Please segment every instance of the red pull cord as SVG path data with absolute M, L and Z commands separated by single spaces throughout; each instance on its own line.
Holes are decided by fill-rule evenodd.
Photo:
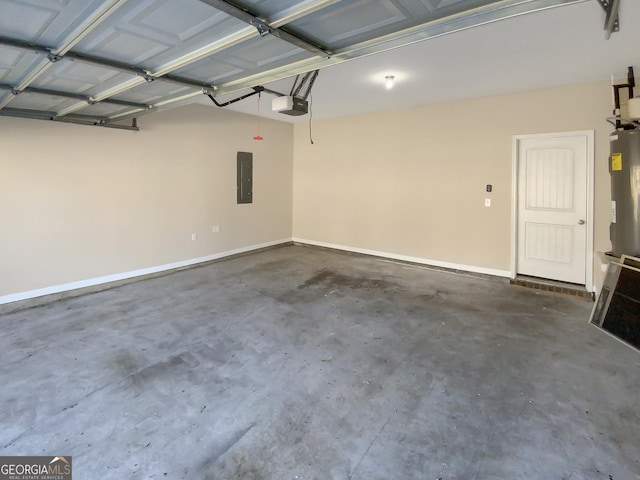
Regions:
M 260 134 L 260 112 L 261 96 L 261 92 L 259 92 L 258 95 L 258 134 L 252 138 L 255 140 L 259 140 L 259 141 L 263 140 L 263 138 Z

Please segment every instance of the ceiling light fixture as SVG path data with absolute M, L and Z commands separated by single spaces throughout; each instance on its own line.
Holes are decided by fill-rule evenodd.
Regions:
M 395 77 L 391 75 L 387 75 L 389 76 L 385 76 L 385 87 L 388 91 L 389 90 L 394 87 L 394 81 Z

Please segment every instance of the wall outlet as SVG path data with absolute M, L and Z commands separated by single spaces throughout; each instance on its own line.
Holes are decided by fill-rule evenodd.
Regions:
M 212 230 L 213 233 L 217 233 L 220 232 L 220 226 L 216 224 L 217 225 L 213 225 Z
M 486 207 L 490 207 L 491 205 L 491 199 L 489 198 L 485 198 L 484 205 Z
M 192 233 L 191 236 L 192 241 L 195 241 L 197 239 L 197 235 L 196 233 Z

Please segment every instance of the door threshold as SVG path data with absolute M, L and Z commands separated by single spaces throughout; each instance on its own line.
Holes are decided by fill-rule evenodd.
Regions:
M 574 296 L 584 298 L 591 301 L 595 301 L 595 296 L 594 292 L 589 292 L 584 285 L 568 283 L 547 279 L 519 275 L 514 279 L 510 279 L 510 284 L 529 288 Z

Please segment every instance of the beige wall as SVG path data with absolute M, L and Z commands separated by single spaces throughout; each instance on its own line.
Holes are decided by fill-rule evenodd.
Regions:
M 585 130 L 595 130 L 595 251 L 604 251 L 610 248 L 608 236 L 609 213 L 608 134 L 613 128 L 605 120 L 611 110 L 611 87 L 604 83 L 549 89 L 316 122 L 313 126 L 314 145 L 310 144 L 307 124 L 296 125 L 294 133 L 294 197 L 293 238 L 473 267 L 482 270 L 510 271 L 511 257 L 512 139 L 514 135 Z M 596 283 L 600 277 L 600 265 L 596 258 Z M 484 198 L 492 198 L 492 207 L 484 207 Z M 493 194 L 485 193 L 486 184 L 493 184 Z
M 142 117 L 140 133 L 0 117 L 0 219 L 0 297 L 73 282 L 195 259 L 254 245 L 294 238 L 498 272 L 510 270 L 512 145 L 513 135 L 595 129 L 595 252 L 608 251 L 609 181 L 607 166 L 609 125 L 604 119 L 612 109 L 609 84 L 592 84 L 536 91 L 317 122 L 313 124 L 314 145 L 309 144 L 308 125 L 263 121 L 264 142 L 252 141 L 256 125 L 253 117 L 196 105 Z M 237 150 L 254 152 L 254 205 L 235 204 L 235 159 Z M 597 254 L 594 271 L 596 284 L 600 285 L 602 274 Z M 485 197 L 493 198 L 492 208 L 483 207 Z M 486 183 L 494 185 L 492 194 L 485 193 Z M 210 231 L 214 224 L 220 225 L 220 233 Z
M 139 118 L 140 132 L 133 132 L 10 118 L 0 118 L 0 216 L 2 223 L 0 238 L 0 296 L 193 259 L 258 244 L 290 239 L 292 207 L 292 126 L 282 122 L 262 121 L 263 142 L 253 141 L 256 125 L 252 117 L 198 105 L 193 105 Z M 254 204 L 236 205 L 236 151 L 254 152 Z M 220 233 L 212 233 L 213 224 L 220 225 Z M 191 241 L 192 232 L 197 234 L 197 240 Z

